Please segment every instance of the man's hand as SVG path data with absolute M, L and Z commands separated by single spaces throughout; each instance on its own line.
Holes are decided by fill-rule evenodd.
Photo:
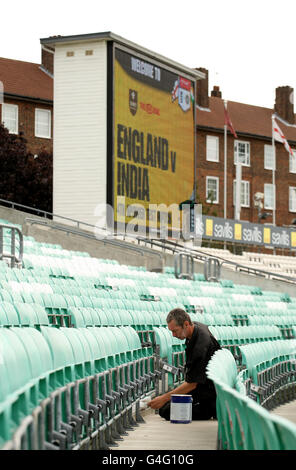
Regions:
M 170 400 L 170 398 L 166 396 L 166 394 L 162 395 L 161 395 L 155 398 L 149 402 L 148 401 L 148 406 L 152 408 L 153 409 L 160 409 L 166 403 Z
M 171 395 L 174 394 L 187 394 L 191 392 L 192 390 L 196 388 L 197 384 L 198 383 L 191 383 L 185 382 L 173 390 L 162 395 L 158 396 L 149 402 L 148 403 L 147 405 L 153 409 L 158 409 L 160 408 L 171 399 Z

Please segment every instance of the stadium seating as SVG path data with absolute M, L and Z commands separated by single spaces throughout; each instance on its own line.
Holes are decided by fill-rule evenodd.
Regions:
M 221 249 L 206 247 L 198 247 L 198 251 L 205 255 L 222 258 L 223 259 L 230 262 L 242 265 L 251 269 L 253 269 L 281 275 L 282 276 L 295 277 L 296 271 L 296 261 L 295 256 L 287 256 L 279 255 L 275 256 L 272 254 L 249 252 L 244 252 L 239 255 L 234 254 L 226 249 Z M 231 269 L 231 265 L 229 263 L 227 268 Z M 232 269 L 236 269 L 235 264 Z
M 218 441 L 218 448 L 230 450 L 296 450 L 296 425 L 269 412 L 257 402 L 248 395 L 242 375 L 238 374 L 234 357 L 229 350 L 223 348 L 215 353 L 207 366 L 207 376 L 213 380 L 217 393 Z M 267 390 L 271 385 L 273 390 L 268 393 L 274 401 L 277 391 L 282 392 L 283 387 L 294 384 L 291 392 L 295 400 L 295 375 L 296 371 L 295 364 L 295 341 L 280 340 L 271 342 L 254 343 L 242 347 L 244 360 L 247 366 L 246 370 L 254 380 L 256 393 L 261 394 L 261 388 L 267 395 Z M 265 380 L 258 382 L 258 376 L 261 372 Z M 271 362 L 273 366 L 273 370 L 268 369 Z
M 0 366 L 2 380 L 0 386 L 0 448 L 15 449 L 76 449 L 85 439 L 93 440 L 95 448 L 103 449 L 114 443 L 129 428 L 135 424 L 134 415 L 139 422 L 139 402 L 144 396 L 158 391 L 160 385 L 171 387 L 183 380 L 185 342 L 172 337 L 165 323 L 168 311 L 178 306 L 185 309 L 193 320 L 207 324 L 222 347 L 209 364 L 208 373 L 213 380 L 217 390 L 218 433 L 219 449 L 284 449 L 293 447 L 294 425 L 272 415 L 270 411 L 279 404 L 295 398 L 296 300 L 288 295 L 245 285 L 237 285 L 231 281 L 207 282 L 202 274 L 194 274 L 194 280 L 176 279 L 173 268 L 167 267 L 163 273 L 149 272 L 145 268 L 123 265 L 113 260 L 92 258 L 85 252 L 74 252 L 55 245 L 35 241 L 33 237 L 24 237 L 24 256 L 22 269 L 9 267 L 4 260 L 0 261 Z

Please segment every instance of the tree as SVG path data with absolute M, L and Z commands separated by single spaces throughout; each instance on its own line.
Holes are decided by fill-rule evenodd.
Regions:
M 18 135 L 10 134 L 8 130 L 0 123 L 0 160 L 1 164 L 0 181 L 0 198 L 42 210 L 52 212 L 52 154 L 45 151 L 40 151 L 37 157 L 27 150 L 27 142 L 22 134 Z

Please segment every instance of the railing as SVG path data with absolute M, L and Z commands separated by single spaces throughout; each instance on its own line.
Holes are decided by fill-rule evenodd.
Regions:
M 162 249 L 163 251 L 167 250 L 173 254 L 179 254 L 179 252 L 186 253 L 190 256 L 195 260 L 203 262 L 206 262 L 209 258 L 218 260 L 221 268 L 222 266 L 231 267 L 240 272 L 244 272 L 260 277 L 277 280 L 294 284 L 296 283 L 296 278 L 256 268 L 235 262 L 216 255 L 208 254 L 203 251 L 199 251 L 198 249 L 189 248 L 181 244 L 167 240 L 150 239 L 146 239 L 142 237 L 138 237 L 137 239 L 148 245 L 158 247 Z
M 152 250 L 146 249 L 148 248 L 134 246 L 121 241 L 108 238 L 108 234 L 106 231 L 106 238 L 99 239 L 91 233 L 87 233 L 87 232 L 57 224 L 44 222 L 40 220 L 31 218 L 25 218 L 25 222 L 34 225 L 40 225 L 45 226 L 52 229 L 65 232 L 68 234 L 72 234 L 76 235 L 93 240 L 96 240 L 101 243 L 116 246 L 125 250 L 128 249 L 138 253 L 143 257 L 145 253 L 147 254 L 155 256 L 162 258 L 161 254 Z M 96 228 L 96 227 L 90 224 L 87 224 L 89 227 Z
M 0 224 L 0 260 L 8 260 L 9 265 L 13 268 L 17 266 L 21 266 L 23 257 L 23 235 L 20 229 L 14 226 L 4 224 Z M 9 238 L 9 242 L 8 244 L 4 237 Z M 9 251 L 6 251 L 8 247 Z

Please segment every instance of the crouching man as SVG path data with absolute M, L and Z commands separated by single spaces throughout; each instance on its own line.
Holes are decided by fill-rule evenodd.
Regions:
M 148 404 L 151 408 L 159 410 L 159 415 L 167 420 L 170 420 L 170 405 L 171 395 L 176 394 L 188 394 L 192 396 L 192 420 L 207 420 L 212 418 L 216 419 L 216 391 L 213 383 L 206 375 L 206 367 L 213 354 L 221 347 L 209 330 L 207 326 L 199 322 L 193 323 L 189 315 L 182 308 L 176 308 L 169 312 L 166 320 L 169 328 L 173 336 L 185 341 L 186 346 L 185 355 L 186 359 L 185 368 L 185 380 L 181 385 L 170 391 L 151 400 Z

